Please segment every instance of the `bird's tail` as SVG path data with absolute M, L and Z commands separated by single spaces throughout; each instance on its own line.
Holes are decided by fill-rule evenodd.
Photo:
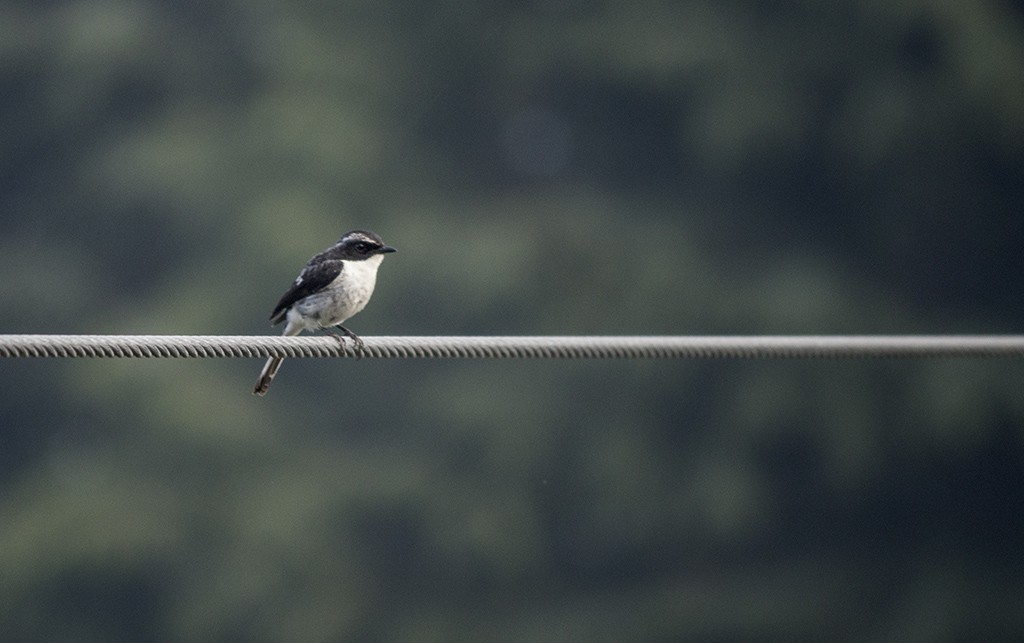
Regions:
M 271 382 L 275 376 L 283 361 L 282 357 L 270 357 L 262 369 L 259 377 L 256 382 L 253 392 L 254 394 L 263 397 L 267 392 Z
M 257 380 L 252 393 L 259 396 L 264 396 L 267 392 L 272 381 L 280 367 L 284 359 L 283 357 L 270 357 L 265 364 Z M 292 336 L 297 335 L 303 330 L 303 326 L 289 321 L 282 334 L 284 336 Z

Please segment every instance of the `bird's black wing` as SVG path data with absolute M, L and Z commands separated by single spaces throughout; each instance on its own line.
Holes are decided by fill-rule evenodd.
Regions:
M 271 313 L 270 320 L 275 325 L 283 320 L 288 309 L 294 304 L 303 298 L 323 290 L 341 274 L 343 267 L 343 261 L 327 257 L 327 252 L 314 258 L 307 264 L 288 290 L 283 295 Z

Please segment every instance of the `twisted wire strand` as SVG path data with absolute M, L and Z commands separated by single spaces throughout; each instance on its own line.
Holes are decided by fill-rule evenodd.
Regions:
M 1024 357 L 1024 336 L 994 335 L 842 336 L 397 336 L 363 337 L 365 350 L 357 351 L 352 341 L 340 342 L 336 337 L 320 336 L 289 337 L 269 336 L 147 335 L 0 335 L 0 357 L 111 358 L 263 358 L 267 357 L 456 358 L 545 358 L 558 359 L 603 358 L 823 358 Z

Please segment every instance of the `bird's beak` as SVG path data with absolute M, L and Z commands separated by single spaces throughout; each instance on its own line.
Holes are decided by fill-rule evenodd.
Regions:
M 389 246 L 384 246 L 377 252 L 381 254 L 386 253 L 393 253 L 398 251 L 394 248 Z

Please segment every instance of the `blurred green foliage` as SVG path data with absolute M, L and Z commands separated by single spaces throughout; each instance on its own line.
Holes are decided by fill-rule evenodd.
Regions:
M 373 303 L 349 325 L 360 334 L 629 334 L 1021 332 L 1024 229 L 1024 7 L 1009 0 L 579 2 L 575 1 L 216 3 L 4 1 L 0 12 L 0 332 L 264 334 L 266 314 L 306 259 L 352 228 L 371 228 L 401 250 L 383 265 Z M 163 640 L 648 641 L 761 639 L 1006 640 L 1023 635 L 1024 366 L 1012 361 L 496 362 L 288 360 L 266 400 L 249 395 L 260 364 L 246 361 L 0 361 L 0 630 L 6 640 Z

